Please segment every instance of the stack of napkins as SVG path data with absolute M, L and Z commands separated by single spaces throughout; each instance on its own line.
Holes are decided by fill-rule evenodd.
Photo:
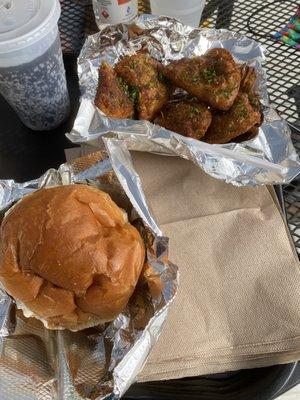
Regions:
M 180 268 L 180 282 L 178 294 L 160 338 L 139 378 L 143 381 L 170 379 L 285 363 L 300 359 L 300 267 L 298 258 L 272 188 L 262 187 L 236 187 L 211 178 L 190 162 L 178 158 L 142 153 L 133 153 L 134 164 L 142 180 L 144 192 L 161 229 L 170 239 L 170 259 Z

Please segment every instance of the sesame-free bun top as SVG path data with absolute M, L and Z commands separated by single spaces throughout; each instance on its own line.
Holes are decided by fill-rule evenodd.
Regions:
M 41 320 L 47 328 L 79 330 L 112 320 L 124 309 L 135 288 L 145 261 L 145 249 L 143 241 L 139 233 L 127 220 L 127 214 L 116 205 L 107 193 L 86 185 L 68 185 L 39 190 L 25 197 L 16 204 L 5 217 L 1 226 L 0 259 L 0 280 L 6 290 L 16 301 L 18 307 L 22 309 L 25 316 L 33 316 Z

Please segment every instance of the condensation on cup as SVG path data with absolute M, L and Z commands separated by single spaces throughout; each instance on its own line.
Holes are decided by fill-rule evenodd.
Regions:
M 0 92 L 17 113 L 22 122 L 32 130 L 50 130 L 55 128 L 65 121 L 69 114 L 70 107 L 58 27 L 57 23 L 60 16 L 60 4 L 58 0 L 0 0 Z
M 100 28 L 105 24 L 109 25 L 112 24 L 124 23 L 128 22 L 136 17 L 138 13 L 138 0 L 93 0 L 93 5 L 96 21 L 99 28 Z

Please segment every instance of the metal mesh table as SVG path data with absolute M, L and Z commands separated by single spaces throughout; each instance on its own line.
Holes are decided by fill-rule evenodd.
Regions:
M 270 1 L 255 0 L 248 2 L 241 0 L 209 0 L 206 5 L 202 16 L 201 27 L 212 27 L 229 29 L 249 36 L 261 42 L 267 50 L 267 59 L 266 68 L 268 73 L 269 91 L 271 101 L 279 112 L 287 121 L 291 125 L 293 142 L 300 153 L 300 56 L 299 51 L 283 44 L 276 43 L 272 38 L 273 34 L 287 23 L 298 7 L 295 1 L 269 0 Z M 62 16 L 60 22 L 60 28 L 63 48 L 65 55 L 77 56 L 87 35 L 97 31 L 92 8 L 90 2 L 85 0 L 62 0 Z M 300 256 L 300 177 L 292 183 L 283 187 L 285 205 L 289 224 L 297 250 Z M 144 13 L 150 13 L 149 1 L 145 1 L 139 1 L 139 12 Z
M 0 136 L 0 178 L 13 179 L 21 182 L 36 178 L 51 167 L 56 168 L 65 161 L 64 149 L 70 146 L 63 132 L 70 131 L 78 106 L 79 97 L 76 70 L 76 58 L 83 44 L 85 37 L 97 30 L 89 0 L 61 0 L 62 8 L 62 17 L 60 21 L 60 29 L 66 65 L 70 96 L 72 100 L 72 114 L 66 123 L 55 130 L 48 132 L 32 132 L 24 127 L 6 101 L 0 96 L 1 123 Z M 294 5 L 289 2 L 279 9 L 271 8 L 270 15 L 265 19 L 265 11 L 255 11 L 263 5 L 269 6 L 270 1 L 256 0 L 249 2 L 239 0 L 207 0 L 202 22 L 202 26 L 232 29 L 256 37 L 255 33 L 248 33 L 247 21 L 253 12 L 256 18 L 250 18 L 250 28 L 265 36 L 256 38 L 264 43 L 269 51 L 267 65 L 270 85 L 269 90 L 272 101 L 289 123 L 299 128 L 299 88 L 297 78 L 297 54 L 295 50 L 276 44 L 267 36 L 269 32 L 286 23 L 294 11 Z M 189 398 L 189 400 L 268 400 L 273 399 L 300 381 L 300 364 L 291 364 L 237 371 L 231 373 L 189 378 L 164 382 L 155 382 L 133 385 L 123 400 L 164 400 L 180 400 Z M 300 180 L 284 188 L 285 201 L 289 223 L 296 244 L 300 250 Z M 300 149 L 299 132 L 294 128 L 293 135 L 296 146 Z M 149 3 L 142 1 L 140 5 L 140 12 L 149 12 Z

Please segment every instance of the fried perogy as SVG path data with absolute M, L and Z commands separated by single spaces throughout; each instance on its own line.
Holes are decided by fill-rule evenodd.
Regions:
M 261 122 L 261 112 L 252 105 L 249 99 L 248 94 L 244 93 L 239 93 L 236 100 L 230 110 L 226 112 L 215 112 L 213 115 L 211 124 L 202 141 L 213 144 L 221 144 L 226 143 L 250 130 L 253 127 Z
M 172 62 L 164 68 L 164 74 L 174 85 L 179 87 L 216 109 L 221 110 L 227 110 L 231 107 L 235 100 L 239 90 L 241 78 L 241 74 L 240 70 L 235 63 L 229 51 L 221 48 L 216 48 L 209 51 L 203 56 L 191 58 L 184 58 L 178 61 Z
M 254 92 L 254 85 L 256 80 L 256 76 L 254 68 L 246 65 L 242 65 L 240 71 L 241 69 L 241 77 L 240 92 L 244 92 L 249 94 Z
M 128 89 L 121 79 L 117 77 L 117 75 L 114 70 L 110 65 L 105 62 L 103 62 L 100 67 L 99 72 L 99 82 L 96 95 L 94 102 L 96 106 L 108 116 L 113 118 L 122 119 L 128 118 L 130 119 L 134 117 L 134 103 L 130 99 L 128 93 Z
M 142 28 L 141 28 L 135 24 L 130 24 L 132 25 L 128 25 L 128 33 L 129 39 L 135 39 L 144 33 L 145 30 Z
M 212 120 L 212 116 L 207 106 L 197 101 L 192 101 L 182 100 L 182 101 L 170 103 L 163 108 L 159 117 L 155 119 L 155 123 L 169 130 L 176 132 L 185 136 L 194 138 L 199 140 L 204 136 Z
M 254 109 L 260 111 L 261 107 L 258 95 L 255 92 L 254 86 L 255 84 L 256 78 L 256 74 L 254 68 L 246 65 L 241 66 L 241 80 L 240 91 L 244 93 L 247 93 L 248 95 L 249 100 Z
M 116 64 L 115 69 L 116 73 L 132 88 L 134 88 L 136 95 L 136 103 L 139 119 L 152 121 L 169 99 L 172 89 L 168 84 L 163 81 L 163 77 L 161 71 L 162 65 L 157 61 L 153 59 L 146 53 L 139 53 L 131 56 L 125 56 Z
M 259 125 L 256 125 L 254 126 L 248 130 L 249 131 L 236 137 L 229 142 L 239 143 L 243 143 L 242 142 L 254 139 L 258 134 L 259 132 Z

